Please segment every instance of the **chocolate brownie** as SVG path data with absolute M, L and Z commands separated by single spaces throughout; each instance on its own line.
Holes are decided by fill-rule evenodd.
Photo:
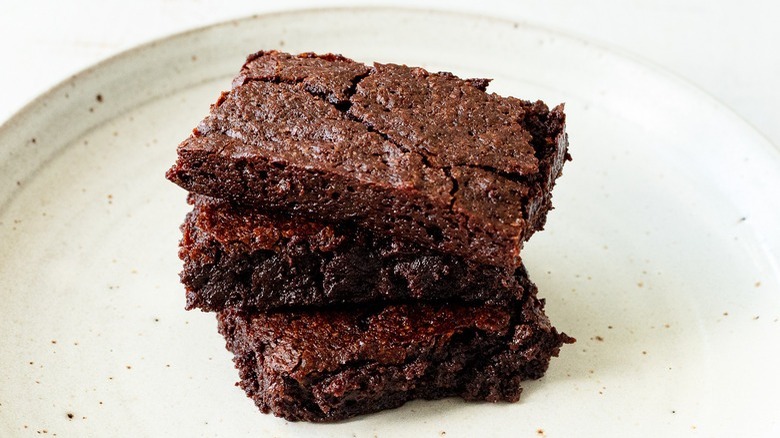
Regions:
M 481 301 L 491 304 L 504 303 L 522 296 L 523 290 L 513 271 L 473 263 L 456 256 L 438 254 L 386 237 L 376 237 L 365 230 L 353 226 L 316 224 L 299 218 L 281 218 L 268 216 L 255 210 L 199 195 L 191 195 L 188 201 L 195 206 L 185 220 L 179 254 L 184 263 L 181 279 L 187 290 L 187 308 L 217 311 L 229 306 L 264 309 L 286 306 L 319 306 L 372 301 L 441 300 Z
M 233 308 L 218 313 L 219 330 L 225 338 L 240 377 L 239 384 L 261 410 L 294 421 L 332 421 L 399 406 L 411 399 L 433 399 L 456 396 L 469 400 L 498 401 L 518 401 L 521 391 L 520 381 L 540 378 L 547 370 L 551 356 L 557 356 L 561 345 L 575 341 L 552 327 L 543 312 L 544 300 L 537 300 L 532 287 L 523 300 L 509 305 L 462 305 L 404 304 L 374 308 L 363 306 L 348 310 L 317 310 L 249 313 Z
M 442 253 L 458 255 L 481 263 L 508 268 L 519 267 L 521 244 L 544 225 L 551 202 L 551 190 L 568 156 L 564 109 L 485 92 L 489 80 L 465 80 L 448 73 L 431 73 L 423 69 L 391 64 L 365 65 L 340 56 L 305 54 L 295 56 L 278 52 L 259 52 L 249 57 L 230 90 L 218 99 L 210 113 L 178 148 L 178 159 L 166 177 L 189 191 L 321 222 L 358 224 L 381 236 L 387 234 Z

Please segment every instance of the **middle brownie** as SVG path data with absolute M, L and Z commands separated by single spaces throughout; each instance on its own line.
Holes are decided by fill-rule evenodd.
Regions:
M 501 304 L 523 296 L 523 288 L 518 280 L 525 273 L 522 266 L 516 271 L 474 263 L 457 256 L 439 254 L 385 236 L 381 237 L 349 224 L 325 225 L 287 217 L 273 217 L 220 200 L 192 194 L 188 200 L 194 207 L 182 226 L 183 237 L 180 246 L 180 258 L 185 262 L 181 277 L 187 291 L 187 309 L 198 308 L 205 311 L 220 311 L 229 306 L 262 310 L 282 307 L 334 305 L 372 301 L 398 302 L 406 300 L 484 302 L 488 304 Z

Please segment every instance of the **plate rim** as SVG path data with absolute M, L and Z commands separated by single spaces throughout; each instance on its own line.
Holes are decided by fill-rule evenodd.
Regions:
M 739 125 L 741 130 L 750 132 L 760 138 L 763 147 L 780 159 L 780 145 L 775 145 L 768 136 L 735 110 L 694 82 L 645 57 L 621 48 L 598 41 L 594 41 L 576 33 L 523 20 L 515 20 L 486 13 L 477 13 L 460 10 L 448 10 L 444 8 L 401 6 L 371 5 L 345 6 L 304 7 L 265 12 L 217 22 L 165 35 L 123 50 L 86 67 L 64 78 L 30 100 L 0 124 L 0 139 L 50 97 L 66 87 L 71 82 L 83 79 L 98 70 L 166 42 L 214 29 L 266 18 L 271 19 L 277 16 L 304 15 L 324 13 L 377 12 L 385 11 L 393 12 L 433 14 L 474 18 L 497 22 L 506 25 L 521 26 L 531 30 L 542 31 L 571 40 L 586 44 L 611 55 L 648 68 L 656 75 L 677 88 L 681 88 L 713 103 Z

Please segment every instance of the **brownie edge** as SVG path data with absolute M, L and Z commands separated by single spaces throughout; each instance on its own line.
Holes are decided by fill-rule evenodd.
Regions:
M 543 377 L 552 357 L 558 355 L 561 345 L 575 341 L 551 326 L 543 311 L 544 302 L 530 293 L 522 303 L 506 306 L 474 305 L 392 305 L 370 309 L 253 313 L 230 309 L 218 313 L 219 332 L 225 337 L 227 349 L 234 354 L 234 362 L 240 377 L 239 385 L 261 410 L 292 421 L 328 422 L 397 407 L 412 399 L 436 399 L 453 396 L 475 401 L 514 402 L 521 396 L 521 381 Z
M 187 309 L 198 308 L 205 311 L 218 311 L 228 307 L 253 308 L 263 310 L 285 307 L 313 306 L 318 307 L 371 302 L 428 301 L 450 300 L 493 304 L 506 303 L 522 297 L 523 289 L 518 280 L 526 273 L 477 264 L 456 256 L 440 254 L 384 236 L 378 237 L 356 226 L 319 224 L 298 218 L 271 217 L 252 209 L 197 195 L 191 195 L 188 200 L 194 206 L 181 228 L 183 233 L 179 254 L 184 263 L 180 277 L 187 290 Z

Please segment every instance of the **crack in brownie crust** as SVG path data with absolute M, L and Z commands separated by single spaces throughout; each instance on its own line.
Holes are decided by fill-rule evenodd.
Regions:
M 336 55 L 290 55 L 277 52 L 259 52 L 248 59 L 230 92 L 220 98 L 209 115 L 180 147 L 178 163 L 168 172 L 168 178 L 190 191 L 318 220 L 347 221 L 424 246 L 496 266 L 512 268 L 520 265 L 519 250 L 534 231 L 542 228 L 550 205 L 550 192 L 568 154 L 562 106 L 549 110 L 545 105 L 486 93 L 487 80 L 462 80 L 449 73 L 430 73 L 422 69 L 390 64 L 374 64 L 373 68 Z
M 553 329 L 543 311 L 544 300 L 536 300 L 534 288 L 531 284 L 524 299 L 505 306 L 477 305 L 391 305 L 378 308 L 360 308 L 347 311 L 321 310 L 286 312 L 248 313 L 233 308 L 218 313 L 219 330 L 225 338 L 227 347 L 235 356 L 234 361 L 241 378 L 240 385 L 263 412 L 270 412 L 290 420 L 331 421 L 399 406 L 411 399 L 436 399 L 451 396 L 460 396 L 467 400 L 518 401 L 521 392 L 520 381 L 542 377 L 552 356 L 557 356 L 561 345 L 575 340 Z
M 525 274 L 473 263 L 460 257 L 439 254 L 386 237 L 379 238 L 364 230 L 353 226 L 317 224 L 301 219 L 274 218 L 251 209 L 198 195 L 191 195 L 188 201 L 195 206 L 182 226 L 183 236 L 179 253 L 185 265 L 180 277 L 187 290 L 187 309 L 199 308 L 206 311 L 218 311 L 230 306 L 263 310 L 281 307 L 335 305 L 376 301 L 391 302 L 414 300 L 433 301 L 437 300 L 478 301 L 490 304 L 504 303 L 521 297 L 523 290 L 516 278 Z

